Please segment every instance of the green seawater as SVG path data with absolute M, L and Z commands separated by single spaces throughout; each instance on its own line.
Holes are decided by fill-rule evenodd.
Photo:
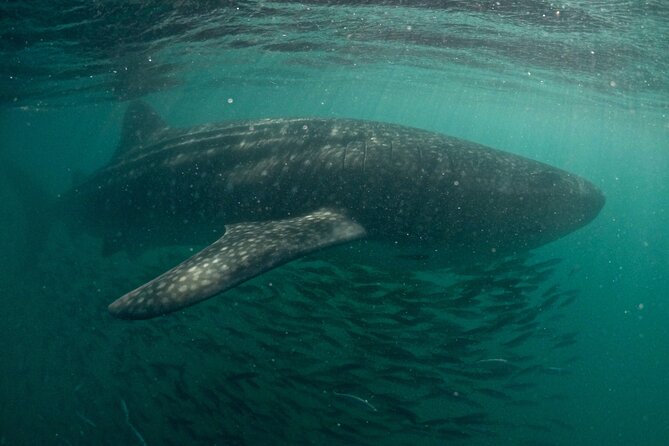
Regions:
M 664 445 L 669 437 L 669 303 L 669 82 L 669 10 L 663 2 L 417 2 L 352 0 L 340 2 L 109 2 L 11 2 L 0 5 L 0 136 L 0 249 L 0 445 L 263 445 L 267 444 L 368 445 Z M 236 119 L 299 116 L 349 117 L 397 123 L 451 135 L 538 160 L 584 176 L 601 188 L 608 202 L 590 225 L 529 255 L 469 271 L 381 270 L 324 253 L 280 267 L 209 301 L 163 318 L 132 322 L 113 319 L 105 308 L 111 301 L 176 264 L 199 247 L 169 247 L 132 257 L 124 252 L 102 258 L 100 239 L 67 231 L 50 205 L 80 176 L 103 167 L 117 148 L 125 108 L 134 98 L 150 102 L 173 127 Z M 503 311 L 498 305 L 503 295 L 514 298 Z

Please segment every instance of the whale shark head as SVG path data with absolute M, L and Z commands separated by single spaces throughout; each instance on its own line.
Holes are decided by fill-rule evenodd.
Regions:
M 605 204 L 605 198 L 602 192 L 593 184 L 581 177 L 546 165 L 544 168 L 530 174 L 526 178 L 531 196 L 523 219 L 528 226 L 528 230 L 537 234 L 537 241 L 541 244 L 554 240 L 572 232 L 586 225 L 596 217 Z
M 507 172 L 503 175 L 492 174 L 488 182 L 489 188 L 477 192 L 479 199 L 470 202 L 478 204 L 467 215 L 467 233 L 473 234 L 477 241 L 473 241 L 468 237 L 457 234 L 463 246 L 473 246 L 476 254 L 516 252 L 537 247 L 558 239 L 586 225 L 598 215 L 605 203 L 605 196 L 595 185 L 579 176 L 548 165 L 531 160 L 519 158 L 513 161 L 517 164 L 523 163 L 527 165 Z M 487 200 L 481 199 L 481 195 L 487 196 Z

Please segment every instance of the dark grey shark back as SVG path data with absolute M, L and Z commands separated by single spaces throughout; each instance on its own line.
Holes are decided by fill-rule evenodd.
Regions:
M 136 103 L 127 112 L 121 146 L 109 166 L 105 167 L 70 194 L 69 200 L 78 204 L 80 218 L 86 227 L 103 235 L 108 252 L 121 248 L 139 249 L 155 244 L 215 242 L 185 262 L 113 303 L 109 310 L 119 317 L 144 318 L 162 314 L 206 299 L 279 264 L 322 248 L 364 237 L 401 244 L 408 242 L 448 251 L 451 256 L 515 252 L 541 245 L 583 226 L 597 215 L 604 202 L 602 194 L 586 180 L 550 166 L 447 136 L 391 124 L 343 119 L 270 119 L 169 130 L 155 112 L 144 104 Z

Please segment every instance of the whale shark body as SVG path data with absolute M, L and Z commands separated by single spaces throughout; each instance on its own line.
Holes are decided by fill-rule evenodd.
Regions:
M 349 119 L 301 118 L 229 122 L 184 129 L 170 128 L 149 105 L 135 101 L 126 112 L 120 145 L 111 162 L 64 196 L 69 215 L 84 228 L 102 237 L 106 254 L 121 250 L 136 251 L 156 245 L 208 243 L 207 247 L 175 267 L 109 304 L 110 313 L 120 318 L 141 319 L 165 314 L 210 298 L 276 266 L 324 248 L 359 240 L 377 241 L 395 247 L 409 246 L 440 253 L 443 258 L 457 262 L 460 256 L 488 256 L 520 252 L 545 244 L 584 226 L 598 214 L 605 201 L 601 192 L 585 179 L 545 164 L 448 136 L 393 124 Z

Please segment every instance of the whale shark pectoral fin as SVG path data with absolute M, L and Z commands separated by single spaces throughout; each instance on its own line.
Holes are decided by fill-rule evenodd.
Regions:
M 107 307 L 113 316 L 128 319 L 145 319 L 168 313 L 200 302 L 279 265 L 320 249 L 364 237 L 366 233 L 364 228 L 341 213 L 326 209 L 321 210 L 295 218 L 272 221 L 244 223 L 227 226 L 224 236 L 193 256 L 165 273 L 114 301 Z

